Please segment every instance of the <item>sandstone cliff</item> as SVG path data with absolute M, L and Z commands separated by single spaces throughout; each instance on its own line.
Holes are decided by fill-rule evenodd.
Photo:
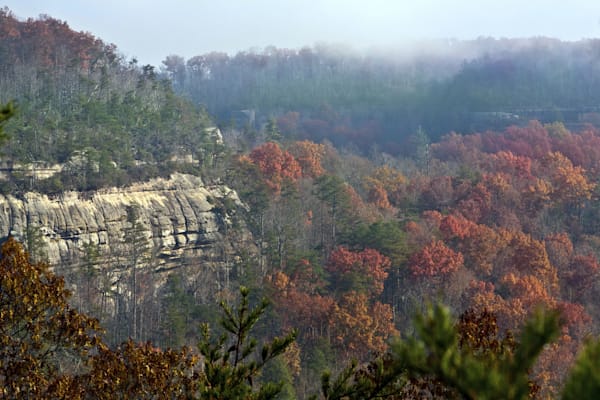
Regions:
M 10 196 L 0 196 L 0 237 L 14 236 L 25 241 L 25 235 L 33 230 L 41 234 L 44 250 L 51 265 L 58 266 L 76 266 L 92 243 L 98 250 L 101 258 L 115 260 L 116 249 L 123 248 L 125 230 L 131 225 L 127 220 L 127 209 L 133 206 L 138 210 L 138 221 L 143 228 L 142 233 L 154 255 L 153 268 L 158 269 L 176 268 L 184 257 L 222 262 L 228 257 L 232 258 L 242 249 L 247 250 L 252 247 L 250 234 L 242 229 L 230 229 L 233 224 L 239 222 L 238 213 L 239 207 L 243 207 L 235 191 L 223 186 L 206 186 L 199 177 L 174 173 L 169 179 L 157 179 L 123 188 L 115 188 L 92 193 L 68 192 L 54 199 L 38 193 L 27 193 L 21 198 Z

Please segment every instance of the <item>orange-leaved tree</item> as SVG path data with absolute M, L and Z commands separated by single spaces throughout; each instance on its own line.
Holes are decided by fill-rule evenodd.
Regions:
M 56 396 L 64 385 L 65 375 L 73 371 L 78 363 L 85 359 L 88 351 L 100 343 L 99 335 L 100 327 L 97 320 L 86 316 L 71 308 L 67 301 L 70 294 L 65 288 L 64 280 L 51 272 L 48 265 L 41 263 L 31 263 L 28 255 L 20 244 L 11 237 L 2 245 L 0 266 L 0 397 L 49 398 Z
M 325 171 L 321 163 L 325 153 L 325 145 L 316 143 L 306 140 L 304 141 L 298 141 L 293 143 L 289 146 L 288 150 L 295 158 L 301 167 L 303 176 L 317 177 L 325 173 Z
M 409 259 L 410 268 L 414 276 L 427 276 L 431 277 L 442 276 L 453 272 L 459 269 L 464 264 L 464 257 L 460 252 L 456 252 L 447 246 L 441 241 L 433 241 L 416 253 Z
M 365 179 L 364 185 L 368 195 L 369 201 L 374 203 L 381 208 L 388 208 L 392 205 L 398 206 L 402 200 L 404 189 L 407 184 L 407 178 L 399 171 L 385 165 L 376 169 L 373 174 Z
M 335 249 L 330 255 L 325 268 L 331 275 L 331 279 L 334 291 L 351 291 L 364 292 L 371 296 L 378 296 L 383 290 L 384 286 L 384 282 L 388 275 L 387 271 L 391 265 L 390 260 L 374 249 L 365 249 L 361 251 L 352 251 L 342 246 Z
M 302 175 L 302 170 L 300 165 L 290 153 L 281 149 L 279 145 L 273 142 L 268 142 L 256 148 L 250 153 L 249 158 L 253 164 L 257 166 L 261 172 L 264 178 L 266 183 L 274 192 L 279 193 L 283 180 L 288 179 L 292 181 L 299 179 Z
M 331 330 L 333 343 L 346 358 L 357 358 L 363 361 L 373 354 L 381 354 L 387 350 L 388 340 L 398 334 L 393 323 L 393 314 L 392 307 L 388 304 L 384 304 L 378 301 L 371 301 L 365 293 L 351 291 L 344 294 L 336 304 L 332 317 Z

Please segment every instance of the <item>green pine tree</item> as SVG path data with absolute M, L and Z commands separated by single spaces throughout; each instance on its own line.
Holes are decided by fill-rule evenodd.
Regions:
M 212 339 L 208 325 L 204 324 L 202 328 L 202 339 L 199 344 L 199 350 L 204 359 L 204 366 L 200 384 L 200 399 L 247 399 L 258 400 L 275 399 L 283 390 L 285 382 L 265 382 L 259 385 L 258 378 L 265 365 L 286 351 L 288 347 L 296 338 L 295 330 L 282 337 L 276 337 L 268 343 L 263 345 L 259 352 L 257 346 L 257 341 L 250 334 L 253 327 L 264 312 L 268 305 L 268 301 L 264 298 L 256 307 L 251 308 L 249 304 L 249 290 L 243 286 L 240 290 L 241 298 L 239 306 L 235 309 L 223 301 L 221 307 L 224 315 L 220 321 L 225 333 L 219 337 L 216 341 Z

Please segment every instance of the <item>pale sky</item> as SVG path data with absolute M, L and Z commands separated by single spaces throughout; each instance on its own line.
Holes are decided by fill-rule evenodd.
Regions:
M 0 0 L 0 7 L 7 6 L 20 20 L 45 14 L 67 22 L 72 29 L 91 33 L 108 43 L 114 43 L 127 59 L 136 57 L 140 64 L 160 65 L 168 54 L 178 54 L 187 59 L 211 51 L 224 51 L 229 53 L 272 45 L 279 47 L 298 48 L 322 42 L 347 44 L 357 49 L 398 45 L 412 39 L 474 39 L 480 36 L 502 38 L 545 36 L 567 40 L 600 37 L 600 0 L 507 0 L 503 1 L 475 0 L 213 0 L 171 0 L 165 1 L 143 0 Z

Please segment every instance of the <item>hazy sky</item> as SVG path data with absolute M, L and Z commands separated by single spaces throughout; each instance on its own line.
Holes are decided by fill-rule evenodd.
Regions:
M 140 63 L 158 66 L 168 54 L 177 54 L 187 58 L 214 50 L 232 53 L 254 47 L 262 48 L 268 45 L 296 48 L 321 42 L 349 44 L 358 49 L 374 46 L 394 45 L 412 39 L 450 38 L 473 39 L 480 36 L 509 37 L 547 36 L 567 40 L 600 37 L 600 0 L 455 0 L 200 0 L 171 0 L 165 1 L 143 0 L 0 0 L 0 6 L 7 6 L 21 19 L 47 14 L 67 22 L 74 30 L 90 32 L 108 43 L 114 43 L 127 58 L 136 57 Z

